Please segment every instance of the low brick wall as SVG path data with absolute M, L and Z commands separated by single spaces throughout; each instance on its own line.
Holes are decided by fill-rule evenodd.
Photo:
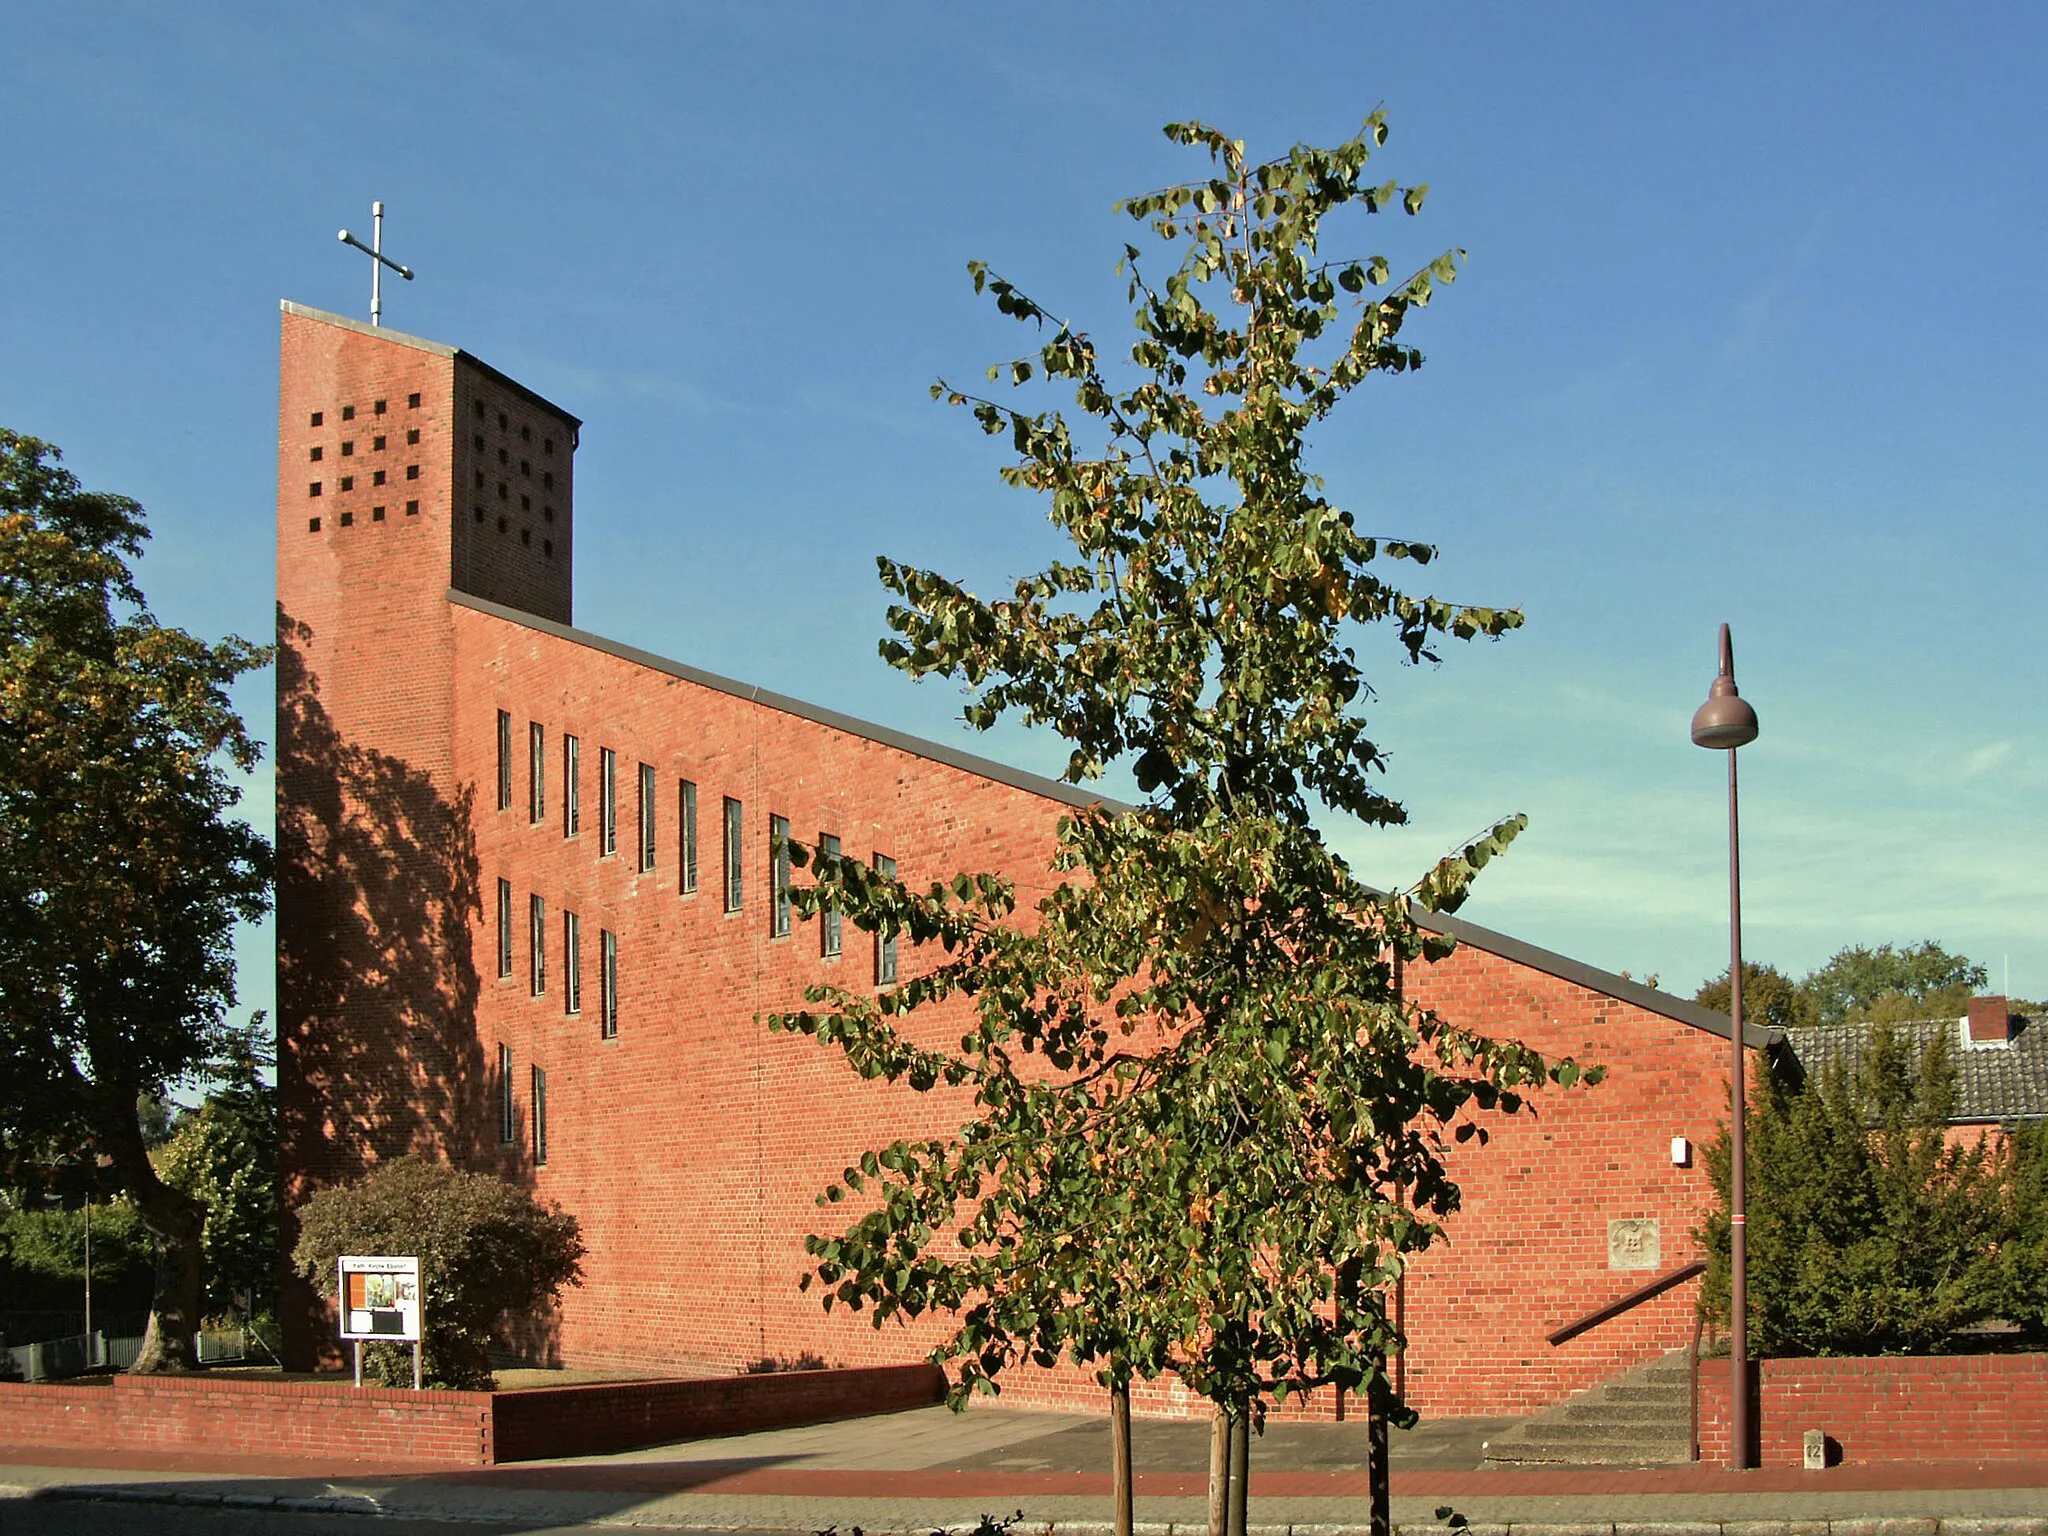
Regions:
M 840 1419 L 930 1405 L 943 1400 L 946 1380 L 936 1366 L 910 1366 L 788 1372 L 698 1380 L 638 1382 L 536 1389 L 494 1395 L 497 1457 L 506 1461 L 599 1454 L 674 1441 Z
M 1805 1431 L 1819 1429 L 1838 1444 L 1840 1460 L 1850 1463 L 1933 1460 L 2007 1461 L 2048 1459 L 2048 1353 L 1970 1356 L 1778 1359 L 1755 1362 L 1758 1464 L 1765 1467 L 1802 1465 Z M 1699 1384 L 1699 1439 L 1702 1462 L 1725 1465 L 1729 1452 L 1729 1374 L 1726 1359 L 1701 1361 Z
M 0 1383 L 0 1444 L 11 1448 L 114 1449 L 180 1453 L 237 1452 L 384 1466 L 480 1466 L 515 1460 L 603 1453 L 704 1436 L 814 1423 L 931 1404 L 943 1399 L 944 1378 L 934 1367 L 919 1365 L 676 1381 L 632 1382 L 496 1393 L 354 1388 L 349 1382 L 273 1382 L 240 1378 L 119 1376 L 93 1385 Z

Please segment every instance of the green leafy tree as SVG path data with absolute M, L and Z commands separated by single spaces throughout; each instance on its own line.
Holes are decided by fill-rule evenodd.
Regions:
M 1772 965 L 1743 961 L 1744 1018 L 1747 1024 L 1781 1029 L 1816 1023 L 1814 1006 L 1802 987 Z M 1714 1011 L 1727 1014 L 1733 1004 L 1726 970 L 1721 975 L 1701 985 L 1693 1001 Z
M 1987 984 L 1986 968 L 1963 956 L 1951 954 L 1933 939 L 1912 945 L 1847 946 L 1801 981 L 1818 1023 L 1834 1024 L 1870 1018 L 1899 1021 L 1962 1015 L 1972 994 Z
M 252 768 L 259 751 L 229 704 L 226 687 L 268 653 L 235 637 L 211 645 L 153 618 L 130 570 L 147 533 L 140 506 L 124 497 L 85 492 L 47 444 L 0 429 L 0 1046 L 0 1155 L 6 1160 L 103 1158 L 155 1240 L 157 1272 L 150 1320 L 137 1371 L 186 1369 L 200 1304 L 202 1205 L 158 1177 L 137 1104 L 203 1077 L 242 1043 L 228 1015 L 234 996 L 233 927 L 261 915 L 268 903 L 269 845 L 230 813 L 239 796 L 226 767 Z
M 1377 114 L 1353 140 L 1254 162 L 1239 143 L 1200 123 L 1169 126 L 1168 137 L 1207 153 L 1212 174 L 1120 205 L 1173 249 L 1178 265 L 1155 283 L 1134 245 L 1125 249 L 1136 328 L 1131 382 L 1112 383 L 1092 341 L 977 261 L 972 283 L 1042 340 L 990 377 L 1018 386 L 1039 375 L 1067 389 L 1101 445 L 1085 448 L 1059 410 L 1035 412 L 942 383 L 933 390 L 1015 451 L 1003 480 L 1040 495 L 1072 553 L 988 601 L 943 575 L 882 559 L 893 666 L 966 684 L 968 721 L 985 729 L 1007 714 L 1064 737 L 1071 783 L 1128 764 L 1146 801 L 1128 812 L 1100 805 L 1059 822 L 1053 890 L 1022 912 L 1012 885 L 980 873 L 917 892 L 850 863 L 828 862 L 799 897 L 806 913 L 832 902 L 863 927 L 905 933 L 936 964 L 880 994 L 826 985 L 770 1024 L 834 1043 L 861 1075 L 971 1091 L 973 1115 L 956 1137 L 898 1141 L 865 1154 L 823 1198 L 867 1207 L 843 1233 L 809 1239 L 826 1304 L 872 1309 L 877 1324 L 939 1308 L 958 1320 L 934 1358 L 951 1363 L 956 1403 L 1022 1361 L 1092 1365 L 1111 1389 L 1172 1371 L 1240 1425 L 1280 1398 L 1330 1383 L 1366 1393 L 1379 1424 L 1394 1407 L 1385 1358 L 1398 1339 L 1384 1299 L 1406 1260 L 1434 1240 L 1459 1197 L 1443 1161 L 1444 1137 L 1478 1134 L 1469 1111 L 1518 1108 L 1526 1091 L 1580 1071 L 1455 1025 L 1403 999 L 1401 967 L 1449 951 L 1412 922 L 1410 898 L 1369 888 L 1323 841 L 1318 815 L 1399 824 L 1362 708 L 1372 695 L 1353 643 L 1383 625 L 1403 661 L 1429 661 L 1441 637 L 1497 636 L 1521 622 L 1518 613 L 1409 594 L 1396 574 L 1433 558 L 1429 545 L 1366 533 L 1303 466 L 1305 441 L 1366 378 L 1419 365 L 1402 327 L 1458 269 L 1454 250 L 1395 281 L 1384 257 L 1323 255 L 1324 217 L 1342 209 L 1419 211 L 1424 190 L 1366 176 L 1386 129 Z M 1473 875 L 1525 825 L 1513 816 L 1435 867 L 1411 895 L 1441 912 L 1458 906 Z M 941 1046 L 908 1016 L 950 999 L 961 1034 Z
M 486 1390 L 493 1384 L 487 1352 L 500 1319 L 528 1317 L 552 1305 L 564 1286 L 579 1283 L 584 1250 L 576 1218 L 493 1176 L 463 1172 L 419 1158 L 406 1157 L 384 1164 L 360 1181 L 323 1190 L 298 1210 L 300 1236 L 292 1257 L 299 1274 L 331 1297 L 338 1282 L 338 1261 L 345 1253 L 419 1257 L 425 1325 L 422 1373 L 429 1386 Z M 411 1386 L 410 1348 L 377 1344 L 365 1350 L 365 1362 L 386 1384 Z
M 53 1206 L 25 1201 L 0 1206 L 0 1291 L 8 1311 L 82 1312 L 87 1270 L 86 1212 L 83 1205 Z M 94 1324 L 99 1329 L 132 1328 L 148 1307 L 154 1276 L 153 1244 L 134 1205 L 123 1198 L 92 1202 L 90 1242 Z
M 1999 1314 L 2015 1287 L 2026 1285 L 2020 1265 L 2000 1263 L 2013 1231 L 2009 1163 L 1997 1141 L 1951 1145 L 1946 1135 L 1956 1076 L 1947 1040 L 1939 1036 L 1917 1062 L 1899 1034 L 1880 1024 L 1858 1058 L 1833 1062 L 1809 1078 L 1782 1064 L 1771 1073 L 1751 1114 L 1748 1180 L 1749 1346 L 1756 1355 L 1854 1355 L 1937 1349 L 1956 1330 Z M 1720 1205 L 1701 1233 L 1710 1255 L 1701 1308 L 1725 1327 L 1728 1314 L 1728 1147 L 1725 1133 L 1706 1153 Z
M 156 1155 L 157 1168 L 166 1182 L 202 1203 L 207 1208 L 202 1237 L 205 1280 L 203 1302 L 209 1314 L 231 1311 L 250 1315 L 275 1293 L 279 1244 L 278 1203 L 278 1133 L 275 1091 L 259 1078 L 255 1057 L 236 1062 L 230 1076 L 199 1108 L 181 1117 Z

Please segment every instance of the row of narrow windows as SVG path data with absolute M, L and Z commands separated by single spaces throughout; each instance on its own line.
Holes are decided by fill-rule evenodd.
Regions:
M 355 456 L 355 439 L 344 439 L 339 446 L 340 456 L 345 458 Z M 323 462 L 325 454 L 324 445 L 314 444 L 308 450 L 309 462 Z M 388 438 L 383 434 L 374 434 L 371 441 L 371 451 L 377 452 L 386 450 Z M 407 446 L 417 446 L 420 441 L 420 428 L 408 429 L 406 440 Z
M 498 1103 L 500 1144 L 509 1146 L 515 1143 L 518 1135 L 515 1067 L 514 1054 L 510 1046 L 500 1043 L 498 1050 Z M 529 1120 L 532 1160 L 535 1166 L 545 1166 L 548 1161 L 548 1112 L 547 1075 L 545 1070 L 536 1064 L 530 1070 Z
M 478 421 L 488 422 L 492 412 L 484 399 L 478 396 L 473 402 L 473 413 Z M 501 409 L 495 412 L 498 430 L 510 432 L 511 428 L 509 413 Z M 520 440 L 531 443 L 533 436 L 532 427 L 522 422 L 518 429 Z M 544 436 L 542 440 L 543 452 L 551 456 L 555 450 L 553 438 Z M 479 434 L 475 446 L 481 451 L 485 445 Z M 505 455 L 502 450 L 499 458 L 503 463 Z
M 770 937 L 789 937 L 792 919 L 790 825 L 785 817 L 775 813 L 768 817 Z M 738 798 L 722 797 L 722 859 L 724 911 L 737 914 L 744 909 L 746 879 L 745 806 Z M 693 781 L 676 780 L 678 892 L 684 896 L 695 894 L 699 883 L 699 788 Z M 661 790 L 654 766 L 641 762 L 637 767 L 636 861 L 639 872 L 653 871 L 658 861 L 657 803 Z M 598 748 L 597 846 L 600 859 L 619 852 L 618 763 L 613 748 Z M 561 739 L 562 780 L 559 821 L 564 839 L 579 838 L 583 829 L 581 739 L 565 732 Z M 526 810 L 531 825 L 540 826 L 552 819 L 547 780 L 548 749 L 543 723 L 528 722 Z M 497 713 L 497 806 L 502 813 L 514 808 L 514 729 L 509 711 Z M 887 932 L 876 935 L 874 972 L 876 985 L 890 985 L 898 979 L 897 935 Z M 841 913 L 829 907 L 820 913 L 820 954 L 827 959 L 842 955 L 844 938 Z M 511 974 L 509 909 L 502 909 L 499 933 L 500 976 Z M 817 842 L 821 862 L 835 862 L 844 856 L 839 836 L 820 832 Z M 896 877 L 895 859 L 878 852 L 871 855 L 874 869 L 886 878 Z M 509 901 L 509 886 L 501 882 L 501 903 Z
M 358 408 L 351 403 L 340 407 L 339 415 L 343 422 L 355 420 Z M 371 408 L 373 416 L 382 416 L 387 413 L 388 403 L 386 399 L 375 399 Z M 325 414 L 321 409 L 310 412 L 310 426 L 316 428 L 323 426 Z M 408 394 L 406 403 L 408 410 L 421 408 L 422 397 L 419 392 Z M 413 432 L 409 440 L 417 442 L 417 433 Z
M 342 527 L 354 526 L 356 519 L 354 509 L 340 511 L 337 518 L 338 525 Z M 387 509 L 384 505 L 376 505 L 371 508 L 370 519 L 374 522 L 385 522 Z M 404 514 L 409 517 L 418 516 L 420 503 L 415 499 L 409 499 L 404 504 Z M 309 532 L 318 533 L 323 529 L 323 519 L 317 515 L 309 518 Z
M 580 1016 L 583 1010 L 583 940 L 580 916 L 573 911 L 560 912 L 560 991 L 565 1016 Z M 615 1040 L 619 1026 L 619 973 L 617 937 L 611 930 L 599 929 L 599 967 L 598 1037 Z M 530 994 L 538 999 L 549 992 L 549 919 L 544 896 L 529 894 L 526 930 Z M 502 980 L 514 975 L 516 936 L 514 891 L 510 881 L 501 877 L 497 882 L 496 927 L 497 974 Z

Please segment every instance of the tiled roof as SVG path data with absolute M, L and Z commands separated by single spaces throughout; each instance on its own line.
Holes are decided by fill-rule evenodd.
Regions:
M 1947 1038 L 1956 1071 L 1956 1104 L 1951 1123 L 1988 1123 L 2048 1116 L 2048 1014 L 2015 1017 L 2013 1038 L 2008 1043 L 1970 1044 L 1962 1021 L 1955 1019 L 1910 1022 L 1893 1026 L 1916 1064 L 1936 1038 Z M 1808 1075 L 1819 1073 L 1836 1060 L 1857 1058 L 1876 1025 L 1856 1024 L 1786 1028 L 1785 1042 Z

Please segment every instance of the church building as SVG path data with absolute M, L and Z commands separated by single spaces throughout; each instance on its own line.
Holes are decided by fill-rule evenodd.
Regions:
M 818 980 L 885 988 L 916 968 L 917 955 L 831 920 L 794 921 L 770 848 L 785 833 L 926 884 L 964 870 L 1002 871 L 1028 900 L 1045 886 L 1055 821 L 1094 794 L 669 660 L 572 627 L 577 417 L 461 349 L 284 303 L 278 455 L 278 1057 L 285 1205 L 409 1151 L 513 1178 L 575 1215 L 588 1248 L 584 1277 L 527 1352 L 568 1366 L 711 1373 L 809 1353 L 846 1366 L 916 1361 L 938 1337 L 935 1325 L 878 1331 L 798 1290 L 805 1233 L 830 1225 L 813 1197 L 863 1150 L 897 1135 L 943 1133 L 960 1123 L 961 1100 L 857 1080 L 837 1052 L 756 1024 Z M 1725 1116 L 1730 1049 L 1725 1016 L 1470 924 L 1444 921 L 1461 945 L 1446 962 L 1409 970 L 1409 992 L 1450 1018 L 1610 1069 L 1596 1089 L 1537 1094 L 1534 1113 L 1491 1120 L 1492 1141 L 1453 1152 L 1466 1206 L 1404 1287 L 1407 1398 L 1428 1415 L 1524 1413 L 1686 1344 L 1692 1335 L 1699 1227 L 1713 1199 L 1698 1149 Z M 1101 1394 L 1079 1371 L 1006 1376 L 1004 1402 L 1095 1410 Z M 286 1307 L 287 1361 L 308 1364 L 332 1346 L 318 1298 L 300 1292 Z M 1137 1395 L 1141 1413 L 1202 1407 L 1167 1384 Z M 1569 1326 L 1629 1297 L 1635 1304 L 1576 1333 Z M 1776 1037 L 1748 1030 L 1753 1055 Z

